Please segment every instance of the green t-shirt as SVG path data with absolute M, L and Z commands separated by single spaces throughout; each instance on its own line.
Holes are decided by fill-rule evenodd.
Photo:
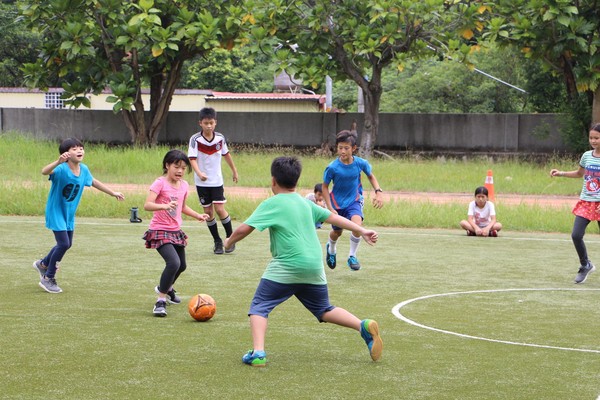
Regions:
M 323 265 L 323 258 L 321 246 L 315 228 L 315 222 L 327 220 L 331 212 L 310 202 L 296 192 L 292 193 L 278 194 L 263 201 L 244 223 L 260 231 L 268 228 L 270 236 L 270 248 L 273 258 L 269 263 L 262 277 L 280 283 L 288 284 L 297 283 L 316 284 L 323 285 L 327 283 Z

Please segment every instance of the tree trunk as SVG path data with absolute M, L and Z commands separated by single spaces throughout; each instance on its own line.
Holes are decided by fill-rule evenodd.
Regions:
M 382 91 L 381 82 L 381 68 L 375 68 L 371 71 L 373 75 L 370 81 L 363 81 L 362 85 L 364 101 L 364 122 L 359 151 L 360 156 L 364 158 L 370 158 L 372 154 L 376 141 L 379 123 L 379 110 Z
M 156 146 L 158 139 L 158 135 L 166 117 L 167 117 L 174 92 L 180 79 L 181 71 L 183 64 L 183 60 L 175 60 L 171 66 L 164 86 L 155 87 L 151 87 L 151 104 L 152 104 L 150 125 L 148 132 L 149 144 L 152 146 Z
M 600 123 L 600 86 L 598 86 L 594 92 L 592 106 L 592 123 Z

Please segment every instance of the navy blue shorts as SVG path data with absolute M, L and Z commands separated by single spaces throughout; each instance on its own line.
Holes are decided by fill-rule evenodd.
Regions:
M 253 298 L 248 315 L 257 315 L 266 318 L 275 307 L 288 299 L 293 295 L 322 323 L 322 315 L 326 312 L 333 310 L 336 307 L 330 304 L 327 285 L 301 284 L 285 284 L 276 282 L 263 278 L 260 281 Z
M 343 209 L 336 209 L 337 213 L 341 216 L 349 220 L 356 215 L 360 216 L 362 220 L 364 220 L 363 209 L 364 204 L 363 200 L 355 202 L 348 207 Z M 332 225 L 332 230 L 343 230 L 339 226 Z

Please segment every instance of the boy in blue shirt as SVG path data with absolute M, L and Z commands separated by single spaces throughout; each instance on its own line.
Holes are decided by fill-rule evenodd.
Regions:
M 345 130 L 340 132 L 336 136 L 336 144 L 338 157 L 327 166 L 325 170 L 322 187 L 323 197 L 329 210 L 353 222 L 358 225 L 362 225 L 363 217 L 363 189 L 361 181 L 361 173 L 365 174 L 376 192 L 372 202 L 375 208 L 383 207 L 382 190 L 376 178 L 368 161 L 354 155 L 357 148 L 357 138 L 355 132 Z M 336 247 L 337 241 L 343 232 L 343 226 L 333 225 L 326 248 L 327 255 L 326 260 L 328 266 L 333 270 L 336 266 Z M 347 262 L 348 267 L 352 270 L 359 270 L 361 266 L 356 256 L 361 237 L 351 234 L 349 256 Z M 333 191 L 328 187 L 333 181 Z
M 257 288 L 249 310 L 250 323 L 254 347 L 241 358 L 244 363 L 252 366 L 261 367 L 266 365 L 265 340 L 269 314 L 278 305 L 282 303 L 293 295 L 321 322 L 329 322 L 359 331 L 367 345 L 372 359 L 376 362 L 381 356 L 383 346 L 377 322 L 369 319 L 361 320 L 346 310 L 330 305 L 326 277 L 323 266 L 322 251 L 314 225 L 317 221 L 331 223 L 353 231 L 357 236 L 362 237 L 370 244 L 374 244 L 379 237 L 375 231 L 366 229 L 311 202 L 306 201 L 295 189 L 301 173 L 301 162 L 294 157 L 279 157 L 272 162 L 271 169 L 272 180 L 271 186 L 274 196 L 262 202 L 247 220 L 237 228 L 225 242 L 225 249 L 231 248 L 237 242 L 249 235 L 255 229 L 262 231 L 268 228 L 270 236 L 272 259 L 268 264 Z
M 38 272 L 40 276 L 39 287 L 50 293 L 61 293 L 62 289 L 58 285 L 55 279 L 57 265 L 62 259 L 64 255 L 72 245 L 75 221 L 75 214 L 85 187 L 91 186 L 119 200 L 124 200 L 123 194 L 119 192 L 114 192 L 101 182 L 93 178 L 89 169 L 82 161 L 85 153 L 83 143 L 76 139 L 70 138 L 63 140 L 59 146 L 59 158 L 46 166 L 41 171 L 43 175 L 49 175 L 49 179 L 52 183 L 45 209 L 46 227 L 52 230 L 56 240 L 56 244 L 44 258 L 34 262 L 33 266 Z

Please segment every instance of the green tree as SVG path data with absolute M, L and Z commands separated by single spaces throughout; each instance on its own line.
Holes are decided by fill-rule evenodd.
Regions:
M 255 91 L 257 85 L 251 72 L 255 67 L 254 61 L 250 58 L 240 49 L 234 49 L 230 51 L 218 48 L 211 51 L 208 55 L 198 57 L 185 65 L 182 75 L 180 87 L 187 88 L 196 88 L 211 89 L 217 91 L 233 92 L 242 93 Z
M 432 50 L 457 51 L 461 58 L 471 51 L 469 45 L 453 38 L 460 34 L 467 40 L 480 25 L 479 17 L 485 9 L 468 1 L 449 2 L 442 0 L 414 1 L 402 0 L 247 0 L 246 5 L 256 23 L 251 30 L 253 41 L 263 52 L 271 52 L 277 47 L 276 56 L 281 68 L 286 70 L 290 75 L 298 76 L 314 88 L 318 87 L 328 74 L 333 80 L 352 79 L 363 91 L 365 112 L 360 147 L 362 156 L 369 156 L 376 141 L 379 119 L 379 110 L 382 91 L 382 72 L 387 67 L 402 69 L 407 59 L 417 58 L 424 54 L 430 56 Z
M 489 5 L 493 12 L 482 38 L 504 44 L 516 44 L 527 57 L 544 62 L 546 66 L 556 74 L 562 77 L 569 100 L 575 102 L 581 100 L 577 92 L 588 92 L 593 105 L 591 118 L 596 121 L 600 121 L 600 13 L 600 5 L 597 0 L 580 0 L 576 2 L 565 0 L 542 1 L 538 0 L 500 0 Z
M 133 143 L 137 145 L 155 145 L 160 127 L 167 114 L 173 93 L 179 82 L 184 62 L 219 47 L 231 49 L 239 39 L 243 10 L 238 0 L 224 0 L 212 2 L 157 0 L 122 1 L 118 0 L 46 0 L 42 1 L 24 0 L 21 5 L 21 12 L 28 26 L 42 36 L 41 56 L 37 62 L 26 64 L 24 68 L 30 86 L 42 88 L 60 82 L 65 91 L 64 98 L 67 104 L 74 106 L 89 106 L 88 93 L 97 94 L 108 86 L 113 91 L 109 100 L 114 103 L 113 111 L 122 113 Z M 143 104 L 141 93 L 143 87 L 150 87 L 150 108 Z
M 20 67 L 25 63 L 32 62 L 36 60 L 38 53 L 39 40 L 37 35 L 23 28 L 23 23 L 18 20 L 18 9 L 16 5 L 4 2 L 0 4 L 0 31 L 2 31 L 2 41 L 0 41 L 0 86 L 11 87 L 24 87 L 24 77 Z

